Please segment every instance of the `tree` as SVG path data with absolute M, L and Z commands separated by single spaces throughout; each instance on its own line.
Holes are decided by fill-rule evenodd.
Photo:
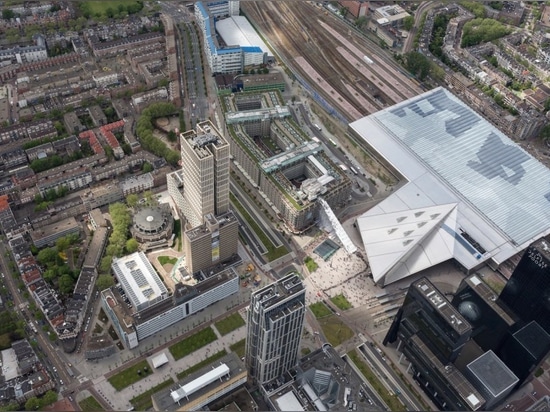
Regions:
M 37 259 L 39 263 L 45 266 L 50 263 L 55 263 L 57 259 L 57 252 L 55 249 L 51 248 L 45 248 L 41 250 L 40 251 L 37 256 Z
M 47 406 L 52 404 L 58 400 L 58 395 L 55 391 L 49 390 L 42 398 L 41 403 L 41 407 Z
M 96 281 L 96 286 L 98 290 L 102 291 L 111 287 L 114 285 L 114 281 L 112 276 L 107 274 L 102 274 L 104 275 L 99 275 Z
M 65 236 L 58 239 L 57 239 L 56 243 L 56 247 L 58 252 L 62 252 L 66 250 L 70 247 L 71 243 L 69 238 Z
M 421 80 L 425 79 L 429 73 L 430 69 L 430 62 L 423 54 L 413 51 L 406 54 L 406 67 L 410 72 Z
M 414 24 L 414 16 L 409 15 L 403 19 L 403 27 L 406 31 L 410 31 L 413 28 Z
M 41 406 L 41 403 L 38 398 L 34 397 L 32 397 L 27 400 L 25 404 L 25 410 L 30 411 L 34 410 L 38 410 Z
M 100 271 L 103 273 L 109 273 L 111 267 L 112 257 L 112 256 L 107 255 L 101 259 L 100 266 Z
M 3 9 L 2 12 L 2 18 L 5 20 L 9 20 L 15 17 L 15 13 L 10 9 Z
M 129 207 L 134 208 L 137 206 L 138 202 L 139 199 L 137 194 L 131 193 L 133 194 L 129 194 L 126 198 L 126 202 Z
M 66 274 L 60 277 L 58 282 L 59 290 L 62 294 L 68 294 L 73 292 L 74 288 L 74 283 L 75 283 L 73 279 L 70 275 Z
M 132 238 L 131 238 L 127 240 L 126 245 L 126 251 L 129 253 L 133 253 L 137 251 L 139 247 L 139 244 L 136 239 Z
M 142 170 L 144 173 L 148 173 L 153 171 L 154 169 L 152 165 L 148 162 L 144 162 L 142 168 Z

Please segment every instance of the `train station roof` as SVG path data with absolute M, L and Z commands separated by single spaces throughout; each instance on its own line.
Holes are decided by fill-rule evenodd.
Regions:
M 440 87 L 358 120 L 350 124 L 350 132 L 362 139 L 407 181 L 387 198 L 358 219 L 358 224 L 374 278 L 379 284 L 391 283 L 452 257 L 466 268 L 471 269 L 490 259 L 499 264 L 525 248 L 534 241 L 550 233 L 550 170 L 448 91 Z

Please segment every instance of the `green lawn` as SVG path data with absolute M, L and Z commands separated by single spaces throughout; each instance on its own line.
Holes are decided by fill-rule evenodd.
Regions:
M 163 382 L 146 391 L 135 397 L 130 400 L 130 402 L 134 408 L 138 411 L 145 411 L 153 408 L 151 396 L 156 393 L 174 384 L 172 377 Z
M 175 360 L 178 360 L 192 353 L 202 347 L 216 340 L 217 338 L 212 328 L 208 327 L 193 335 L 171 346 L 169 349 Z
M 146 360 L 144 360 L 124 370 L 108 379 L 112 386 L 118 391 L 119 391 L 140 380 L 153 373 L 151 369 Z M 138 375 L 138 370 L 142 372 Z
M 304 262 L 309 272 L 311 273 L 317 270 L 318 266 L 314 259 L 308 256 L 304 260 Z
M 92 396 L 90 396 L 77 403 L 79 404 L 81 410 L 85 412 L 104 411 L 104 410 L 99 402 Z
M 317 319 L 321 318 L 326 317 L 332 314 L 332 313 L 328 307 L 322 302 L 316 302 L 318 303 L 311 304 L 309 307 L 312 312 Z
M 137 0 L 112 0 L 108 1 L 100 0 L 92 0 L 90 1 L 85 1 L 81 7 L 84 7 L 91 12 L 92 15 L 100 14 L 101 15 L 106 15 L 107 8 L 110 8 L 116 11 L 118 10 L 118 6 L 122 5 L 126 7 L 129 5 L 134 5 L 138 3 Z
M 363 361 L 361 356 L 355 349 L 347 354 L 349 358 L 350 358 L 367 380 L 373 388 L 379 394 L 382 399 L 387 405 L 391 411 L 405 411 L 406 409 L 396 395 L 390 395 L 380 381 L 374 374 L 367 364 Z
M 328 342 L 334 347 L 339 345 L 354 336 L 354 332 L 345 324 L 342 321 L 339 316 L 334 315 L 321 319 L 319 319 L 319 323 Z
M 227 334 L 245 325 L 245 321 L 238 312 L 236 312 L 225 318 L 215 323 L 216 328 L 222 336 Z
M 258 237 L 262 243 L 268 250 L 266 257 L 268 261 L 272 261 L 277 259 L 285 255 L 289 252 L 287 248 L 284 245 L 276 248 L 253 218 L 250 215 L 243 206 L 234 195 L 230 193 L 230 198 L 233 205 L 237 208 L 239 212 L 246 221 L 249 226 L 255 233 Z
M 246 340 L 244 339 L 241 340 L 231 345 L 230 346 L 230 350 L 234 352 L 240 357 L 242 358 L 245 354 L 245 350 Z
M 336 306 L 342 310 L 346 310 L 351 308 L 353 307 L 343 294 L 341 294 L 331 298 L 331 300 Z
M 222 348 L 222 350 L 217 352 L 213 355 L 204 360 L 181 372 L 177 374 L 178 381 L 193 373 L 199 370 L 205 366 L 210 364 L 221 358 L 227 354 L 226 350 Z
M 174 257 L 163 256 L 159 256 L 157 259 L 161 265 L 170 264 L 175 265 L 178 259 Z

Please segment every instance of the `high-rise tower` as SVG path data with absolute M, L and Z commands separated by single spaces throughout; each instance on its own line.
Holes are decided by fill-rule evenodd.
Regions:
M 503 303 L 517 315 L 525 325 L 534 320 L 550 335 L 550 247 L 546 241 L 541 240 L 531 245 L 524 253 L 520 261 L 499 297 L 499 301 Z
M 181 153 L 182 161 L 184 196 L 186 204 L 185 216 L 191 227 L 196 227 L 203 223 L 207 214 L 221 215 L 229 210 L 229 188 L 230 166 L 229 159 L 230 153 L 229 144 L 209 120 L 197 124 L 196 129 L 185 132 L 180 135 Z
M 262 384 L 272 381 L 296 365 L 299 353 L 299 347 L 305 312 L 305 289 L 302 282 L 297 274 L 289 274 L 281 279 L 252 293 L 248 314 L 248 320 L 246 346 L 246 363 L 250 379 L 255 383 Z
M 168 190 L 182 218 L 185 222 L 183 239 L 187 270 L 191 275 L 224 261 L 237 254 L 238 230 L 238 221 L 229 208 L 230 150 L 228 142 L 209 120 L 197 124 L 195 129 L 180 134 L 182 169 L 167 176 Z

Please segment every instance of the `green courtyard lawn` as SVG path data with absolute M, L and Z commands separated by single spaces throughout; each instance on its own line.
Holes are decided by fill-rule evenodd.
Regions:
M 202 361 L 201 361 L 181 372 L 177 374 L 178 380 L 181 380 L 187 376 L 199 370 L 205 366 L 210 364 L 223 357 L 227 354 L 226 350 L 222 348 L 222 350 L 215 353 L 211 356 Z
M 332 316 L 319 319 L 319 323 L 328 342 L 334 347 L 339 345 L 354 336 L 354 332 L 341 320 L 341 318 L 333 314 Z
M 176 263 L 178 259 L 174 257 L 164 256 L 159 256 L 157 259 L 161 265 L 169 264 L 173 265 L 176 264 Z
M 225 318 L 215 323 L 215 326 L 219 333 L 223 336 L 245 325 L 245 321 L 238 312 L 236 312 Z
M 322 302 L 318 302 L 310 305 L 309 307 L 312 312 L 317 319 L 319 319 L 331 315 L 332 313 L 328 307 Z
M 318 269 L 318 265 L 315 261 L 314 259 L 309 256 L 307 256 L 304 260 L 304 262 L 309 272 L 312 273 Z
M 140 411 L 144 411 L 152 409 L 153 407 L 151 396 L 156 393 L 174 384 L 172 377 L 148 390 L 133 398 L 130 401 L 135 410 Z
M 193 335 L 169 347 L 169 350 L 176 361 L 192 353 L 202 347 L 208 344 L 217 340 L 216 334 L 211 327 L 207 327 Z
M 153 373 L 151 369 L 146 360 L 144 360 L 132 366 L 131 366 L 108 379 L 112 386 L 118 391 L 123 389 Z M 138 375 L 138 371 L 140 372 Z
M 331 301 L 340 309 L 344 311 L 353 307 L 343 294 L 341 294 L 331 298 Z
M 103 409 L 101 405 L 93 396 L 90 396 L 77 403 L 82 411 L 87 412 L 103 411 L 106 409 Z
M 243 339 L 231 345 L 230 346 L 230 350 L 234 352 L 240 357 L 242 358 L 245 354 L 246 344 L 246 339 Z

